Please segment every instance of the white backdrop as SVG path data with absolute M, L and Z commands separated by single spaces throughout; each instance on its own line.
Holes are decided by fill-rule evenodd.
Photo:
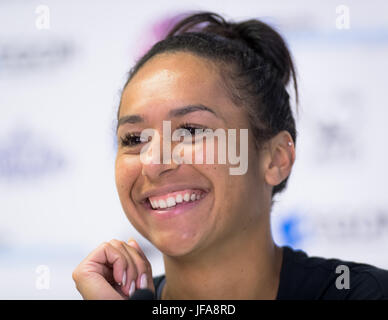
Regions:
M 211 10 L 237 20 L 254 17 L 261 18 L 277 28 L 286 38 L 295 59 L 298 71 L 301 99 L 297 124 L 298 128 L 297 159 L 286 191 L 278 197 L 273 212 L 272 228 L 276 242 L 305 250 L 310 254 L 366 262 L 388 269 L 388 198 L 386 194 L 387 133 L 388 9 L 387 1 L 349 1 L 342 3 L 335 1 L 183 1 L 22 1 L 0 0 L 0 299 L 81 299 L 70 274 L 84 257 L 100 243 L 114 238 L 126 240 L 131 236 L 137 238 L 152 262 L 155 275 L 163 272 L 161 255 L 131 227 L 121 208 L 114 183 L 114 122 L 121 89 L 128 71 L 136 59 L 157 37 L 167 20 L 187 10 Z M 349 10 L 350 29 L 338 29 L 338 5 L 346 5 Z M 41 275 L 39 265 L 49 272 L 49 288 L 40 288 L 37 282 Z M 49 10 L 49 29 L 42 29 L 40 5 Z

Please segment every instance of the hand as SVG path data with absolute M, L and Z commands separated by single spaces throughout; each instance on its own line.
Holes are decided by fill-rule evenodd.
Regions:
M 132 238 L 127 243 L 114 239 L 109 242 L 104 242 L 89 254 L 76 268 L 73 272 L 72 276 L 78 290 L 84 299 L 109 300 L 118 300 L 128 299 L 138 288 L 148 288 L 155 294 L 155 290 L 153 282 L 151 265 L 138 244 Z

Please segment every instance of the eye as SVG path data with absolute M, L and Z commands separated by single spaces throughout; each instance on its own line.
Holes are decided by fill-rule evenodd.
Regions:
M 190 132 L 191 135 L 194 136 L 203 133 L 204 130 L 208 128 L 202 126 L 188 123 L 184 123 L 178 127 L 177 130 L 184 129 L 186 129 L 181 131 L 183 131 L 183 133 L 187 133 L 186 132 L 185 130 L 186 130 Z
M 147 142 L 147 141 L 141 139 L 140 134 L 134 133 L 127 133 L 124 135 L 125 136 L 120 138 L 121 142 L 121 146 L 126 147 L 134 147 L 142 143 Z

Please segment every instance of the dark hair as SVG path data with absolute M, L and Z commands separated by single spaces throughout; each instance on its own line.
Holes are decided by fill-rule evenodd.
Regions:
M 243 21 L 238 23 L 225 21 L 220 15 L 210 12 L 200 12 L 189 16 L 183 19 L 176 24 L 163 40 L 156 43 L 136 64 L 130 71 L 125 87 L 144 64 L 157 54 L 187 51 L 219 64 L 222 77 L 229 89 L 233 100 L 238 106 L 242 105 L 246 108 L 257 147 L 261 147 L 262 143 L 273 137 L 281 131 L 285 130 L 289 132 L 295 143 L 297 134 L 288 94 L 286 88 L 292 75 L 295 92 L 296 104 L 298 104 L 298 93 L 295 68 L 289 51 L 285 42 L 278 32 L 264 22 L 254 19 Z M 286 188 L 288 177 L 272 189 L 272 196 Z

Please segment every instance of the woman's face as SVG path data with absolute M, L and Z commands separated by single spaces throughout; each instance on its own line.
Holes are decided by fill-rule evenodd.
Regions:
M 271 189 L 264 183 L 263 172 L 259 155 L 254 146 L 254 138 L 248 130 L 248 171 L 241 175 L 230 175 L 229 168 L 237 166 L 229 164 L 227 151 L 226 164 L 218 163 L 218 141 L 214 139 L 214 164 L 201 164 L 194 160 L 195 147 L 185 144 L 185 158 L 188 152 L 193 153 L 192 163 L 177 164 L 173 161 L 169 164 L 163 164 L 163 136 L 163 121 L 171 120 L 171 133 L 181 126 L 197 128 L 223 129 L 228 137 L 228 129 L 237 129 L 237 156 L 240 149 L 240 129 L 250 129 L 245 109 L 233 104 L 214 64 L 205 59 L 188 53 L 178 52 L 157 55 L 146 63 L 131 80 L 123 92 L 120 110 L 119 119 L 126 117 L 127 121 L 119 120 L 118 135 L 119 146 L 115 165 L 116 183 L 120 200 L 126 215 L 135 228 L 165 254 L 172 256 L 180 256 L 197 252 L 226 241 L 256 225 L 263 215 L 261 208 L 268 210 Z M 147 143 L 143 142 L 135 146 L 121 145 L 121 139 L 128 133 L 139 135 L 146 128 L 154 129 L 160 137 L 160 164 L 141 161 L 140 150 Z M 206 106 L 211 111 L 195 108 L 187 108 L 187 106 Z M 171 141 L 171 151 L 179 143 Z M 150 203 L 157 204 L 160 208 L 153 209 Z M 148 145 L 157 143 L 152 139 Z

